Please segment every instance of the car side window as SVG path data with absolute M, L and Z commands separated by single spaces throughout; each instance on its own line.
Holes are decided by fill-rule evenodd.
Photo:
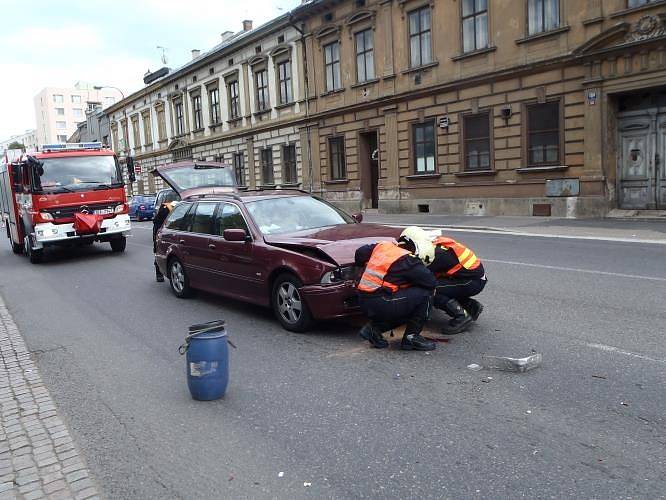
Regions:
M 195 209 L 192 226 L 192 232 L 202 234 L 213 234 L 213 226 L 214 218 L 213 218 L 217 204 L 213 203 L 198 203 Z
M 223 237 L 224 230 L 229 229 L 244 229 L 249 235 L 249 231 L 244 219 L 239 209 L 235 204 L 229 203 L 222 203 L 218 210 L 215 223 L 215 234 Z
M 189 219 L 188 214 L 192 205 L 186 203 L 182 203 L 177 205 L 169 216 L 166 223 L 166 227 L 169 229 L 184 231 L 188 229 L 190 217 Z

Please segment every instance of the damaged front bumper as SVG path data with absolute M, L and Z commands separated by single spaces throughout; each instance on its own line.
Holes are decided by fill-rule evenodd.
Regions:
M 347 281 L 336 284 L 328 284 L 306 285 L 300 289 L 302 295 L 315 319 L 332 319 L 361 314 L 358 304 L 358 297 L 354 281 Z

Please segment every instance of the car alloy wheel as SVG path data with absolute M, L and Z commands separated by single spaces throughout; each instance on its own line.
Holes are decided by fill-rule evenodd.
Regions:
M 191 291 L 185 269 L 180 261 L 175 258 L 171 263 L 169 269 L 169 276 L 171 287 L 175 295 L 180 298 L 187 298 L 191 293 Z
M 285 282 L 280 285 L 278 293 L 278 306 L 280 313 L 285 321 L 289 323 L 297 323 L 301 316 L 303 311 L 303 305 L 300 294 L 292 282 Z
M 303 299 L 300 290 L 303 284 L 297 277 L 289 273 L 285 273 L 277 277 L 272 288 L 272 303 L 275 314 L 277 318 L 285 329 L 296 332 L 304 332 L 308 330 L 312 323 L 312 317 L 307 304 Z

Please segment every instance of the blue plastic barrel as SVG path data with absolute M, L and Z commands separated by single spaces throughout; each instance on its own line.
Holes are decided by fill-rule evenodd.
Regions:
M 187 338 L 184 346 L 186 350 L 187 374 L 188 385 L 192 398 L 196 400 L 208 401 L 221 398 L 225 393 L 229 378 L 229 355 L 227 333 L 223 321 L 215 321 L 206 324 L 194 325 L 189 328 L 190 333 Z

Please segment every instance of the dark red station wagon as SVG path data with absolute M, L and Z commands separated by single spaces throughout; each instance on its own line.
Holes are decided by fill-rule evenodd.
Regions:
M 323 200 L 301 191 L 287 190 L 238 191 L 233 188 L 214 188 L 181 189 L 172 183 L 182 200 L 175 208 L 158 234 L 156 259 L 159 267 L 169 279 L 174 294 L 179 297 L 188 297 L 194 288 L 273 308 L 277 318 L 287 330 L 306 331 L 315 320 L 338 318 L 360 313 L 356 304 L 355 281 L 360 271 L 354 267 L 354 251 L 362 245 L 382 240 L 392 240 L 399 236 L 400 230 L 386 226 L 359 223 L 360 216 L 353 217 Z

